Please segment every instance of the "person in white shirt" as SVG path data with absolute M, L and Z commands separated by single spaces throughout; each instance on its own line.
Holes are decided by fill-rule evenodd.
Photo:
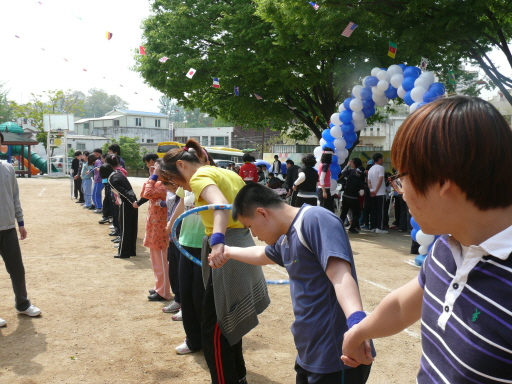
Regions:
M 275 174 L 276 176 L 282 173 L 281 168 L 281 162 L 278 157 L 278 155 L 275 155 L 274 157 L 274 161 L 273 163 L 271 172 Z
M 375 165 L 368 171 L 368 184 L 370 191 L 370 202 L 371 206 L 370 223 L 370 229 L 372 232 L 385 234 L 388 233 L 385 229 L 385 212 L 386 188 L 384 179 L 385 173 L 384 167 L 382 165 L 384 161 L 382 153 L 374 153 L 373 158 Z

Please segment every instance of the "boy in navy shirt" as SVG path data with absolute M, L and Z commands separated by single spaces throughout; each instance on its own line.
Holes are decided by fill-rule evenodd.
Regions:
M 230 258 L 253 265 L 278 264 L 286 268 L 290 277 L 290 287 L 295 320 L 291 328 L 298 353 L 295 366 L 297 384 L 366 383 L 370 372 L 370 366 L 362 365 L 356 368 L 345 366 L 340 359 L 344 332 L 365 317 L 359 292 L 352 251 L 341 221 L 335 214 L 321 207 L 305 205 L 299 208 L 289 206 L 273 191 L 259 184 L 249 184 L 241 189 L 233 203 L 233 218 L 251 229 L 252 235 L 271 245 L 242 248 L 225 246 L 223 256 L 209 258 L 211 268 L 219 268 Z M 357 351 L 366 360 L 371 359 L 370 343 L 366 343 Z

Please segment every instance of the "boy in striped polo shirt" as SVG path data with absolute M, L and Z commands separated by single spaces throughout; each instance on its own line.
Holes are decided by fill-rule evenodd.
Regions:
M 422 334 L 422 352 L 417 383 L 512 383 L 512 179 L 509 174 L 512 161 L 512 131 L 500 113 L 489 103 L 477 98 L 458 96 L 453 98 L 441 99 L 420 108 L 406 119 L 398 131 L 393 143 L 392 160 L 399 173 L 400 189 L 413 216 L 425 233 L 441 235 L 430 251 L 417 278 L 387 296 L 372 313 L 345 334 L 342 359 L 346 365 L 355 366 L 367 363 L 364 356 L 357 356 L 357 348 L 365 339 L 384 337 L 397 333 L 421 318 Z

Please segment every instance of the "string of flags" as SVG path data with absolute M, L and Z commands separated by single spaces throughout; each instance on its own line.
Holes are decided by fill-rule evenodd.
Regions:
M 313 10 L 318 10 L 320 6 L 317 4 L 313 2 L 307 2 L 315 9 Z
M 350 22 L 347 26 L 342 33 L 342 36 L 349 37 L 350 37 L 353 32 L 358 26 L 358 25 L 352 22 Z
M 218 78 L 213 78 L 213 82 L 212 87 L 216 88 L 220 88 L 220 84 Z
M 389 57 L 394 58 L 395 58 L 397 49 L 397 44 L 393 42 L 389 42 L 388 55 Z

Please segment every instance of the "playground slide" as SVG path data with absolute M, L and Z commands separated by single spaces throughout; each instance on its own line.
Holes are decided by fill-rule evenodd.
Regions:
M 37 175 L 41 172 L 40 171 L 37 167 L 33 166 L 29 169 L 31 169 L 31 174 L 33 175 Z M 27 170 L 28 168 L 29 163 L 27 158 L 24 158 L 24 165 Z
M 45 160 L 40 156 L 37 153 L 31 152 L 31 156 L 30 160 L 33 166 L 34 166 L 40 170 L 44 173 L 47 173 L 47 160 Z M 16 156 L 20 155 L 21 150 L 21 146 L 17 146 L 13 145 L 12 147 L 11 145 L 11 155 Z M 25 147 L 23 156 L 24 155 L 25 159 L 28 159 L 28 148 Z M 53 165 L 52 166 L 52 172 L 59 172 L 57 168 Z

